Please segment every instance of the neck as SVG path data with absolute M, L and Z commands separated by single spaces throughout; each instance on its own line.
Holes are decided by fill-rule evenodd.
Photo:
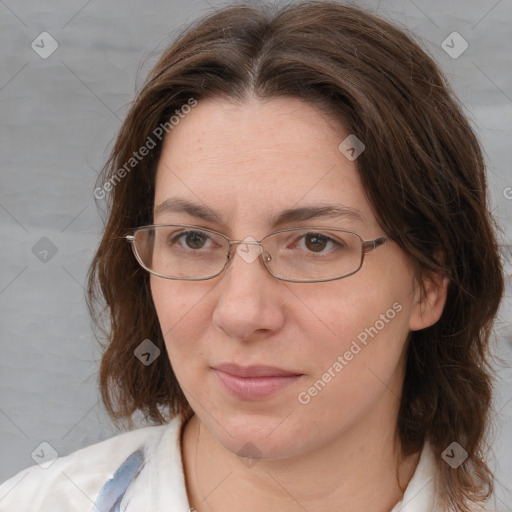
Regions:
M 198 512 L 236 512 L 242 508 L 247 512 L 260 512 L 277 509 L 281 512 L 295 512 L 301 509 L 311 512 L 324 511 L 328 509 L 339 510 L 342 504 L 344 512 L 380 512 L 389 511 L 402 497 L 403 491 L 411 479 L 419 458 L 419 453 L 401 459 L 395 425 L 384 426 L 381 421 L 366 422 L 364 427 L 358 424 L 350 431 L 315 451 L 282 460 L 261 460 L 248 463 L 224 448 L 211 434 L 206 426 L 194 414 L 183 430 L 183 459 L 190 506 Z

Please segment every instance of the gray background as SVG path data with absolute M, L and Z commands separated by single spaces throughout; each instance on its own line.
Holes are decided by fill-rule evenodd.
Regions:
M 0 223 L 1 231 L 0 270 L 0 315 L 2 329 L 0 367 L 0 482 L 35 462 L 30 455 L 43 440 L 49 442 L 61 456 L 116 433 L 99 400 L 96 379 L 100 351 L 92 333 L 84 299 L 84 278 L 99 238 L 102 223 L 93 196 L 94 182 L 132 98 L 159 53 L 186 23 L 225 3 L 181 0 L 144 2 L 136 0 L 47 2 L 0 0 Z M 444 69 L 484 144 L 488 163 L 492 208 L 503 229 L 503 245 L 512 240 L 512 199 L 505 198 L 507 187 L 512 187 L 511 150 L 512 121 L 511 52 L 512 0 L 471 1 L 463 0 L 369 0 L 354 3 L 367 7 L 413 31 Z M 504 488 L 512 488 L 512 288 L 509 277 L 506 297 L 497 327 L 496 353 L 501 357 L 495 406 L 499 412 L 493 446 L 501 507 L 512 507 L 512 498 Z M 47 30 L 60 46 L 48 59 L 42 59 L 30 46 L 35 37 Z M 455 30 L 468 42 L 468 48 L 459 58 L 451 58 L 441 47 L 442 41 Z M 510 259 L 512 245 L 504 246 L 504 253 Z M 47 249 L 46 261 L 40 260 Z

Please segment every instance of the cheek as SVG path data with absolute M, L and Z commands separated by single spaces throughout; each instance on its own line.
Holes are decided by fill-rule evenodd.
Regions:
M 297 315 L 306 331 L 314 328 L 325 337 L 325 341 L 328 346 L 336 346 L 340 341 L 345 342 L 349 341 L 376 324 L 379 331 L 390 331 L 407 324 L 399 321 L 408 315 L 402 313 L 408 310 L 411 297 L 406 276 L 402 279 L 385 275 L 382 270 L 374 273 L 368 272 L 353 275 L 343 280 L 330 282 L 320 285 L 313 289 L 304 289 L 301 298 L 310 314 L 304 315 Z
M 316 305 L 314 314 L 296 316 L 300 323 L 299 332 L 306 333 L 305 340 L 309 343 L 310 361 L 316 373 L 327 371 L 340 356 L 344 359 L 341 364 L 360 367 L 369 365 L 373 360 L 383 364 L 388 360 L 398 359 L 408 332 L 408 323 L 407 304 L 403 304 L 403 298 L 397 295 L 384 297 L 375 290 L 363 295 L 350 295 L 351 300 L 333 297 L 324 302 L 318 298 L 310 302 Z
M 312 322 L 307 320 L 299 327 L 308 343 L 308 378 L 295 398 L 309 417 L 322 417 L 324 423 L 329 423 L 335 431 L 341 425 L 348 426 L 376 407 L 383 397 L 389 395 L 390 403 L 394 403 L 393 395 L 399 397 L 403 366 L 403 358 L 408 332 L 407 311 L 406 306 L 397 300 L 384 299 L 377 292 L 349 300 L 339 300 L 339 306 L 334 306 L 332 301 L 324 304 L 326 317 L 336 319 L 329 323 L 330 332 L 324 327 L 312 332 Z M 311 343 L 316 337 L 317 343 Z
M 303 340 L 310 345 L 306 350 L 309 354 L 308 363 L 313 381 L 324 376 L 327 381 L 334 372 L 339 385 L 331 387 L 355 393 L 376 380 L 375 375 L 381 375 L 386 381 L 400 364 L 404 351 L 409 332 L 409 319 L 412 308 L 411 275 L 408 268 L 400 258 L 393 258 L 393 266 L 373 269 L 369 264 L 362 272 L 346 279 L 319 286 L 302 297 L 303 302 L 310 307 L 308 313 L 295 316 L 299 324 L 298 331 L 304 333 Z
M 151 288 L 153 300 L 167 349 L 171 359 L 195 348 L 195 341 L 201 338 L 201 334 L 209 324 L 209 314 L 206 310 L 207 306 L 206 296 L 207 292 L 195 283 L 167 280 L 151 275 Z

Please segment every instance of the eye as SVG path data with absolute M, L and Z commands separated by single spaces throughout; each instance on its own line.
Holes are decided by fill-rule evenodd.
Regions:
M 199 231 L 186 231 L 172 236 L 171 240 L 171 244 L 174 245 L 178 240 L 180 243 L 180 245 L 186 244 L 186 248 L 195 249 L 199 249 L 203 248 L 210 237 L 206 233 Z
M 316 252 L 320 252 L 325 249 L 329 240 L 328 238 L 322 235 L 318 234 L 308 234 L 304 237 L 306 249 Z
M 306 249 L 310 252 L 318 253 L 327 252 L 326 249 L 333 249 L 342 248 L 343 244 L 336 240 L 325 234 L 319 233 L 308 233 L 302 236 L 301 241 Z

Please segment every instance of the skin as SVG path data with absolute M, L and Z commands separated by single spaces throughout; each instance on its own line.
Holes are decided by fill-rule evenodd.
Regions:
M 266 271 L 259 259 L 249 264 L 236 254 L 225 273 L 210 280 L 191 282 L 151 277 L 152 294 L 174 372 L 195 413 L 183 430 L 182 451 L 190 507 L 203 511 L 248 511 L 317 511 L 332 510 L 380 512 L 391 509 L 399 500 L 416 467 L 419 453 L 403 459 L 395 431 L 403 377 L 406 341 L 411 330 L 423 329 L 439 320 L 446 298 L 446 281 L 432 275 L 425 283 L 425 295 L 421 291 L 410 260 L 397 245 L 390 241 L 366 256 L 361 270 L 342 280 L 311 284 L 278 281 Z M 240 241 L 250 236 L 259 241 L 273 230 L 269 216 L 291 207 L 336 204 L 358 209 L 364 220 L 319 218 L 284 226 L 330 226 L 356 231 L 367 241 L 385 235 L 367 200 L 357 172 L 357 161 L 351 163 L 337 148 L 348 134 L 344 127 L 309 104 L 290 97 L 263 101 L 252 97 L 241 105 L 224 100 L 202 100 L 166 137 L 157 171 L 155 206 L 172 197 L 186 199 L 217 211 L 220 221 L 207 222 L 185 213 L 158 211 L 153 222 L 193 224 L 218 231 Z M 255 401 L 236 398 L 222 384 L 211 366 L 228 362 L 243 365 L 272 365 L 303 375 L 295 382 L 267 398 Z M 326 372 L 362 331 L 376 322 L 396 302 L 403 307 L 306 406 L 296 399 Z M 249 441 L 258 459 L 247 465 L 238 455 Z

